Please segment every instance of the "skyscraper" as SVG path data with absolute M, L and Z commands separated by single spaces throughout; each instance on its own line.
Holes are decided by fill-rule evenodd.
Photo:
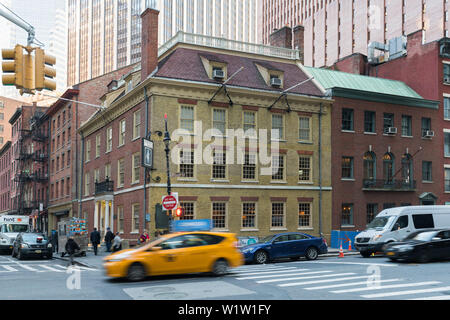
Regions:
M 326 65 L 330 65 L 342 58 L 357 52 L 367 54 L 369 42 L 375 42 L 386 43 L 393 38 L 412 33 L 418 30 L 424 30 L 425 42 L 431 42 L 447 36 L 450 25 L 448 13 L 450 4 L 446 1 L 429 0 L 308 0 L 262 0 L 262 26 L 261 30 L 264 43 L 269 43 L 269 36 L 275 29 L 279 29 L 287 25 L 293 27 L 297 25 L 303 25 L 305 29 L 305 65 L 321 67 Z
M 260 0 L 67 0 L 68 6 L 68 59 L 67 64 L 68 74 L 67 83 L 71 85 L 91 79 L 114 70 L 140 61 L 141 27 L 140 14 L 148 7 L 154 8 L 160 11 L 158 42 L 160 46 L 168 41 L 180 30 L 185 32 L 208 35 L 252 43 L 260 42 L 257 19 Z

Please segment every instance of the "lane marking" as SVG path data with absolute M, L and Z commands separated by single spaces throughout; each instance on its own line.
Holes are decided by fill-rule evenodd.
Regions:
M 425 293 L 443 291 L 450 290 L 450 286 L 435 288 L 416 290 L 402 291 L 383 293 L 377 294 L 361 295 L 361 297 L 369 299 L 371 298 L 375 298 L 390 297 L 395 296 L 408 295 L 420 293 Z
M 356 273 L 338 273 L 340 274 L 323 275 L 311 276 L 301 277 L 297 277 L 278 279 L 274 279 L 257 281 L 255 282 L 259 283 L 263 283 L 278 282 L 283 281 L 302 280 L 306 279 L 325 278 L 342 276 L 353 275 Z
M 331 262 L 313 261 L 305 261 L 301 263 L 307 263 L 326 264 L 338 264 L 355 265 L 374 266 L 381 266 L 392 267 L 396 267 L 399 265 L 397 264 L 390 264 L 372 263 L 367 263 L 349 262 Z
M 328 273 L 333 271 L 316 271 L 314 272 L 309 272 L 293 273 L 281 274 L 267 275 L 259 276 L 243 277 L 239 277 L 235 279 L 242 280 L 256 279 L 265 278 L 281 277 L 288 276 L 299 276 L 313 274 Z
M 350 280 L 367 278 L 371 276 L 369 275 L 365 276 L 362 276 L 348 277 L 332 279 L 321 280 L 313 281 L 301 282 L 293 283 L 281 284 L 277 286 L 281 287 L 298 286 L 309 284 L 323 283 L 332 282 L 336 282 Z
M 257 275 L 272 274 L 276 272 L 277 273 L 287 273 L 295 271 L 306 271 L 310 269 L 305 269 L 289 268 L 289 270 L 284 269 L 282 270 L 277 270 L 261 272 L 243 273 L 237 273 L 240 275 L 244 276 Z
M 339 284 L 330 285 L 314 287 L 305 288 L 303 289 L 310 290 L 315 290 L 326 289 L 342 287 L 351 286 L 356 285 L 367 284 L 367 279 L 366 281 L 356 282 L 351 283 Z M 385 280 L 381 280 L 377 281 L 380 283 L 385 282 L 391 282 L 400 281 L 404 279 L 387 279 Z
M 371 287 L 357 288 L 341 290 L 331 291 L 333 293 L 344 293 L 355 292 L 364 291 L 379 290 L 395 288 L 408 287 L 421 286 L 437 284 L 439 284 L 442 282 L 434 281 L 429 281 L 427 282 L 409 283 L 392 285 L 382 286 L 375 286 Z
M 410 300 L 450 300 L 450 295 L 443 295 L 441 296 L 434 296 L 421 298 L 407 299 Z
M 28 265 L 20 264 L 17 265 L 29 271 L 38 272 L 43 272 L 45 271 L 40 271 Z

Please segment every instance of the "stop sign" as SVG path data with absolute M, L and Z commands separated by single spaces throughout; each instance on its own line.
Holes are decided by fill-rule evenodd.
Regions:
M 172 210 L 176 208 L 177 206 L 177 201 L 175 197 L 170 195 L 166 196 L 165 196 L 162 201 L 162 205 L 165 210 Z

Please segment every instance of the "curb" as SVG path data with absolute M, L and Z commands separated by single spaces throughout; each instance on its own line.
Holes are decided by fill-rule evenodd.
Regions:
M 74 259 L 74 263 L 77 265 L 78 265 L 89 268 L 98 269 L 98 267 L 94 266 L 78 261 Z M 69 262 L 69 259 L 60 257 L 57 257 L 53 256 L 53 259 L 63 260 L 64 261 Z

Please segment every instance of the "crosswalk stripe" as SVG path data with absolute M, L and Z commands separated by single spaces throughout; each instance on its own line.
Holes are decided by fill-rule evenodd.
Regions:
M 52 267 L 40 264 L 39 266 L 45 269 L 47 269 L 51 271 L 59 272 L 63 272 L 63 271 L 53 268 Z
M 268 271 L 261 271 L 251 270 L 256 272 L 236 272 L 236 270 L 235 269 L 233 273 L 237 273 L 240 275 L 244 275 L 248 276 L 256 274 L 265 274 L 277 272 L 291 272 L 295 270 L 301 270 L 299 271 L 306 270 L 310 270 L 308 269 L 298 269 L 294 267 L 290 267 L 292 268 L 275 269 Z
M 18 271 L 18 270 L 12 267 L 7 265 L 5 265 L 1 266 L 7 270 L 5 271 L 0 271 L 1 272 L 13 272 Z
M 284 269 L 282 270 L 277 270 L 261 272 L 242 273 L 237 273 L 241 276 L 262 275 L 266 274 L 281 273 L 287 273 L 295 271 L 306 271 L 310 269 L 305 269 L 289 268 L 289 270 Z
M 54 266 L 62 269 L 66 271 L 67 269 L 67 267 L 60 265 L 56 265 Z
M 263 283 L 278 282 L 283 281 L 302 280 L 309 279 L 322 278 L 326 278 L 342 276 L 353 275 L 356 273 L 338 273 L 340 274 L 322 275 L 324 274 L 320 275 L 301 277 L 295 277 L 279 279 L 273 279 L 257 281 L 257 283 Z
M 38 270 L 28 265 L 22 264 L 18 264 L 19 266 L 29 271 L 39 272 Z
M 450 300 L 450 295 L 443 295 L 441 296 L 434 296 L 421 298 L 407 299 L 410 300 Z
M 305 288 L 303 289 L 310 290 L 315 290 L 328 289 L 341 287 L 352 286 L 356 285 L 367 284 L 367 279 L 366 281 L 356 282 L 340 284 L 336 284 L 323 286 L 311 287 Z M 384 280 L 379 280 L 380 283 L 391 282 L 393 282 L 403 280 L 401 279 L 386 279 Z
M 360 276 L 350 277 L 338 278 L 322 280 L 310 281 L 303 282 L 289 283 L 277 285 L 280 287 L 299 286 L 303 285 L 320 283 L 335 282 L 350 280 L 366 278 L 371 277 L 368 275 L 364 276 Z
M 331 291 L 333 293 L 344 293 L 357 292 L 364 291 L 379 290 L 395 288 L 408 287 L 423 286 L 427 285 L 438 284 L 442 282 L 434 281 L 430 281 L 428 282 L 408 283 L 392 285 L 382 286 L 368 286 L 361 288 L 357 288 L 341 290 Z
M 290 276 L 297 276 L 306 275 L 324 273 L 328 273 L 333 271 L 316 271 L 314 272 L 300 272 L 281 274 L 264 275 L 260 276 L 240 277 L 239 277 L 235 279 L 242 280 L 258 279 L 267 278 L 281 277 Z M 301 270 L 303 269 L 299 269 L 299 271 Z M 307 270 L 309 269 L 304 269 Z
M 442 291 L 450 290 L 450 286 L 445 286 L 447 287 L 442 287 L 426 289 L 415 290 L 401 291 L 382 293 L 377 294 L 361 295 L 361 297 L 369 299 L 371 298 L 375 298 L 390 297 L 395 296 L 408 295 L 422 293 L 426 293 Z

